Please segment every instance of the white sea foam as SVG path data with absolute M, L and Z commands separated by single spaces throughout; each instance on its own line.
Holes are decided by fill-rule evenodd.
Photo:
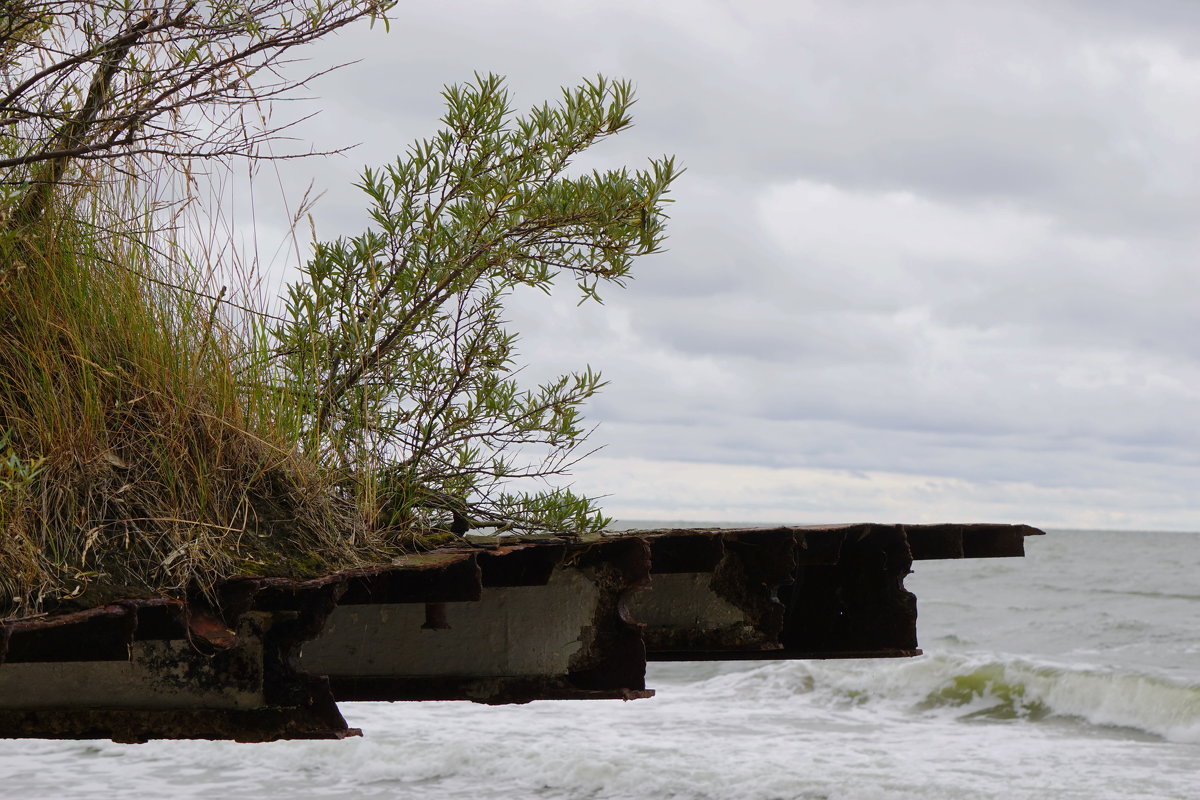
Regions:
M 39 798 L 78 794 L 187 798 L 388 798 L 435 800 L 487 797 L 592 798 L 692 798 L 696 800 L 869 800 L 915 798 L 926 800 L 1140 800 L 1191 799 L 1200 746 L 1139 735 L 1133 728 L 1186 728 L 1196 717 L 1171 717 L 1169 708 L 1132 720 L 1118 716 L 1108 695 L 1131 691 L 1130 704 L 1142 699 L 1169 706 L 1195 697 L 1195 690 L 1155 678 L 1147 681 L 1165 696 L 1125 686 L 1129 676 L 972 654 L 940 654 L 912 660 L 865 662 L 781 662 L 722 665 L 654 665 L 649 677 L 661 692 L 652 700 L 544 703 L 494 708 L 462 703 L 348 704 L 349 721 L 366 729 L 366 739 L 340 742 L 289 742 L 264 745 L 160 741 L 144 745 L 25 742 L 0 745 L 0 771 L 15 796 Z
M 700 681 L 689 687 L 698 702 L 723 698 L 755 699 L 776 705 L 787 695 L 809 695 L 809 705 L 841 710 L 848 706 L 870 706 L 917 714 L 935 714 L 962 719 L 1016 719 L 1032 722 L 1068 718 L 1098 726 L 1129 728 L 1179 743 L 1200 743 L 1200 685 L 1180 683 L 1160 676 L 1119 669 L 1071 666 L 989 654 L 942 653 L 903 662 L 777 662 Z
M 291 800 L 323 798 L 452 800 L 487 797 L 736 800 L 1196 800 L 1200 758 L 1200 609 L 1195 598 L 1200 537 L 1098 534 L 1052 535 L 1025 560 L 920 564 L 910 583 L 920 598 L 919 634 L 930 655 L 904 660 L 652 664 L 647 679 L 659 696 L 639 701 L 556 702 L 493 708 L 462 703 L 346 704 L 347 720 L 366 731 L 366 739 L 337 742 L 287 742 L 265 745 L 160 741 L 138 746 L 65 742 L 0 742 L 0 774 L 7 794 L 19 798 L 118 797 Z

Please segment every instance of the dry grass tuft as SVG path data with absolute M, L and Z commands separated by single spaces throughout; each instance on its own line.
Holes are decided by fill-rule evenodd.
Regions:
M 301 455 L 284 398 L 253 365 L 269 362 L 215 302 L 196 293 L 203 283 L 132 207 L 104 207 L 97 189 L 26 226 L 0 228 L 0 616 L 33 613 L 66 601 L 91 605 L 111 594 L 193 591 L 235 574 L 306 575 L 360 564 L 382 556 L 352 499 L 339 492 L 334 477 Z M 112 220 L 134 219 L 127 229 L 113 230 Z

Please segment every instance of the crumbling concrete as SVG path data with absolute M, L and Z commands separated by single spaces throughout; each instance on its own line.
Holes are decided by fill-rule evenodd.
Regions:
M 889 657 L 917 655 L 915 598 L 902 586 L 913 559 L 1021 556 L 1024 537 L 1042 532 L 1024 525 L 862 525 L 637 531 L 578 540 L 482 541 L 307 581 L 261 578 L 232 580 L 218 587 L 216 603 L 204 598 L 129 600 L 97 609 L 0 622 L 0 736 L 145 740 L 151 738 L 223 738 L 254 742 L 283 738 L 338 738 L 353 735 L 336 707 L 337 701 L 465 699 L 488 703 L 519 703 L 536 699 L 643 698 L 653 694 L 644 683 L 646 660 Z

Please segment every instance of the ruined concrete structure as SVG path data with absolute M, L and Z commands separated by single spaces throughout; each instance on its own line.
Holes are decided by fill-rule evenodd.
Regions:
M 853 525 L 838 526 L 634 531 L 579 540 L 487 541 L 406 557 L 394 564 L 303 581 L 272 578 L 237 578 L 218 587 L 218 600 L 133 599 L 90 610 L 0 623 L 0 736 L 111 739 L 206 738 L 262 741 L 286 738 L 341 738 L 353 734 L 337 708 L 338 701 L 466 699 L 486 703 L 519 703 L 537 699 L 644 698 L 646 660 L 772 659 L 901 657 L 918 655 L 916 598 L 902 586 L 914 559 L 1022 556 L 1024 537 L 1042 532 L 1023 525 Z

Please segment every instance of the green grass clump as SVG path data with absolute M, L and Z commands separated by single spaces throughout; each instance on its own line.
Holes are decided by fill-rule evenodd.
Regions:
M 316 243 L 276 317 L 229 300 L 211 276 L 238 274 L 238 264 L 219 263 L 224 245 L 193 251 L 174 240 L 180 205 L 154 204 L 152 195 L 172 191 L 155 159 L 133 155 L 118 162 L 59 156 L 0 176 L 0 615 L 95 603 L 123 594 L 202 591 L 233 575 L 315 575 L 457 540 L 471 530 L 524 535 L 596 536 L 609 523 L 593 499 L 553 484 L 587 453 L 582 407 L 605 383 L 589 366 L 529 388 L 518 380 L 517 335 L 506 328 L 505 302 L 515 292 L 575 281 L 583 299 L 597 299 L 601 285 L 625 285 L 635 258 L 658 252 L 664 244 L 667 194 L 679 171 L 671 157 L 655 159 L 643 170 L 575 171 L 571 162 L 587 149 L 629 127 L 633 84 L 596 77 L 517 117 L 501 76 L 477 74 L 473 83 L 446 88 L 447 111 L 437 135 L 414 143 L 394 164 L 362 174 L 369 224 L 361 235 Z M 10 131 L 0 134 L 0 153 L 20 150 L 21 138 Z M 106 102 L 103 70 L 88 102 Z M 74 118 L 55 136 L 72 142 L 79 134 Z M 180 196 L 195 201 L 195 183 L 186 183 Z
M 0 222 L 0 616 L 32 613 L 69 601 L 94 603 L 99 586 L 109 593 L 159 593 L 202 589 L 235 574 L 304 575 L 358 564 L 379 556 L 360 514 L 326 470 L 301 455 L 285 409 L 289 402 L 255 366 L 266 362 L 243 326 L 214 301 L 202 278 L 128 196 L 98 185 L 50 207 L 32 222 Z

